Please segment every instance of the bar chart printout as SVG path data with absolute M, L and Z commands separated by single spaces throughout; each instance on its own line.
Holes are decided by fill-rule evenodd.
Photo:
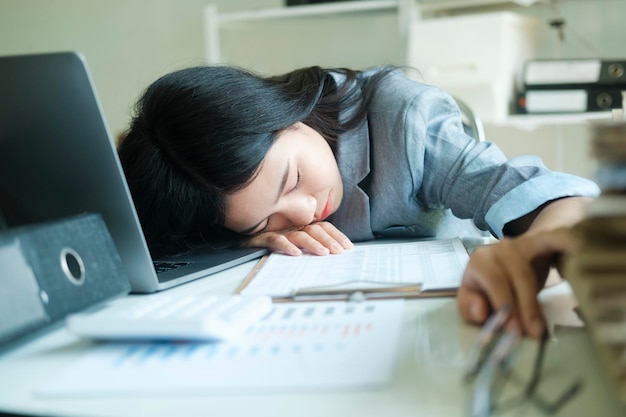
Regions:
M 228 392 L 259 392 L 277 390 L 329 390 L 363 388 L 380 388 L 391 382 L 394 370 L 403 311 L 403 300 L 383 300 L 354 303 L 333 302 L 280 303 L 260 322 L 250 327 L 240 341 L 225 343 L 103 343 L 89 349 L 71 365 L 46 381 L 37 392 L 38 396 L 55 397 L 76 397 L 99 396 Z

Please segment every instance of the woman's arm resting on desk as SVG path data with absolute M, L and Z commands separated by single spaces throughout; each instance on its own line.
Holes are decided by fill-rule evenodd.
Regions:
M 544 325 L 540 307 L 537 298 L 537 294 L 543 286 L 556 257 L 561 254 L 573 251 L 577 246 L 576 238 L 571 234 L 569 227 L 581 220 L 584 212 L 582 208 L 593 199 L 578 197 L 570 197 L 550 202 L 534 212 L 508 225 L 504 232 L 513 235 L 520 235 L 513 238 L 505 238 L 496 244 L 479 248 L 473 252 L 464 274 L 461 286 L 458 293 L 458 305 L 461 316 L 467 321 L 478 324 L 483 323 L 492 311 L 506 305 L 512 308 L 514 318 L 509 325 L 518 327 L 524 332 L 537 339 L 541 334 Z

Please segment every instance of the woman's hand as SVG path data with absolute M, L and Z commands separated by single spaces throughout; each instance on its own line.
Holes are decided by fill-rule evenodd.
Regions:
M 492 312 L 506 305 L 512 309 L 512 318 L 507 325 L 518 329 L 534 338 L 540 338 L 544 325 L 543 318 L 537 297 L 538 293 L 543 287 L 551 266 L 558 255 L 571 252 L 577 247 L 578 241 L 567 227 L 554 230 L 528 233 L 515 238 L 507 238 L 495 244 L 477 248 L 472 254 L 463 276 L 457 299 L 460 314 L 468 322 L 482 324 Z
M 268 232 L 257 235 L 249 239 L 245 243 L 246 246 L 257 247 L 266 247 L 272 251 L 279 251 L 289 255 L 296 256 L 302 254 L 303 249 L 315 255 L 320 255 L 337 254 L 353 247 L 352 242 L 340 231 L 335 226 L 328 222 L 316 222 L 303 227 L 273 232 Z

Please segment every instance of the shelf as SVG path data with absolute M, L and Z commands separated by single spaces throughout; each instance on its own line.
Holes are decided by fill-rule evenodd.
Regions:
M 577 124 L 596 121 L 612 121 L 612 112 L 588 112 L 585 113 L 551 114 L 524 114 L 510 115 L 502 122 L 495 125 L 508 126 L 512 126 L 524 130 L 532 130 L 538 127 L 548 125 L 556 125 Z
M 212 4 L 205 6 L 203 19 L 208 63 L 219 63 L 221 54 L 219 42 L 220 36 L 220 27 L 227 24 L 306 17 L 333 15 L 349 13 L 361 13 L 381 11 L 395 11 L 398 16 L 398 28 L 401 36 L 406 36 L 409 24 L 416 18 L 421 18 L 422 12 L 434 12 L 442 10 L 469 9 L 476 7 L 507 5 L 529 6 L 540 0 L 447 0 L 435 2 L 424 2 L 420 0 L 361 0 L 359 1 L 342 1 L 317 4 L 272 8 L 263 8 L 238 12 L 220 13 L 216 5 Z
M 220 28 L 232 24 L 251 22 L 257 22 L 295 18 L 335 15 L 339 14 L 389 11 L 397 13 L 399 22 L 399 29 L 409 24 L 403 21 L 413 16 L 412 10 L 417 0 L 362 0 L 360 1 L 343 1 L 329 3 L 249 10 L 238 12 L 220 13 L 215 4 L 208 4 L 204 9 L 204 33 L 207 53 L 206 58 L 208 63 L 212 64 L 219 63 L 221 58 L 220 43 Z
M 499 0 L 452 0 L 423 3 L 418 0 L 417 3 L 422 11 L 435 11 L 461 9 L 468 9 L 478 7 L 506 5 L 531 6 L 541 0 L 511 0 L 507 1 Z
M 285 7 L 270 9 L 261 9 L 241 12 L 225 13 L 219 15 L 219 22 L 222 23 L 274 19 L 316 16 L 357 12 L 375 11 L 398 8 L 400 1 L 396 0 L 379 0 L 375 1 L 349 1 L 332 3 Z
M 507 5 L 513 4 L 523 6 L 530 6 L 539 0 L 453 0 L 424 3 L 418 0 L 362 0 L 360 1 L 344 1 L 315 4 L 251 10 L 240 12 L 220 13 L 218 17 L 219 23 L 238 22 L 273 19 L 316 16 L 325 15 L 385 10 L 401 8 L 407 4 L 412 3 L 422 11 L 430 12 L 442 10 L 465 9 L 488 6 Z

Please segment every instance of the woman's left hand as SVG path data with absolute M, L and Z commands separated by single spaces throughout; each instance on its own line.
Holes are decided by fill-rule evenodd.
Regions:
M 544 325 L 537 295 L 542 288 L 555 257 L 561 254 L 571 252 L 578 246 L 578 241 L 567 227 L 559 229 L 525 234 L 515 238 L 507 238 L 495 244 L 477 248 L 472 254 L 463 276 L 462 282 L 457 295 L 458 308 L 462 317 L 468 322 L 482 324 L 493 310 L 508 306 L 513 313 L 508 325 L 516 327 L 522 332 L 536 338 L 540 337 Z

